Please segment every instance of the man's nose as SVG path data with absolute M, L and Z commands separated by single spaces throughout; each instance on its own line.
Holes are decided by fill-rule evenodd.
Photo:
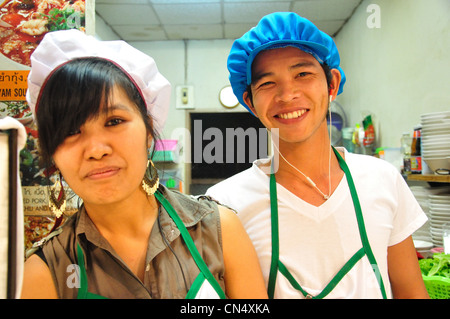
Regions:
M 278 102 L 289 102 L 299 96 L 300 92 L 300 91 L 297 85 L 296 85 L 290 81 L 285 81 L 279 84 L 278 86 L 276 98 Z

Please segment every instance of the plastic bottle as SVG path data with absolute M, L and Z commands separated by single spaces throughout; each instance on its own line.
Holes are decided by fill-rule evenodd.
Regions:
M 357 153 L 362 153 L 362 149 L 361 148 L 363 144 L 364 132 L 363 128 L 362 127 L 361 128 L 359 123 L 356 123 L 352 138 L 352 141 L 355 146 L 354 148 L 354 152 Z
M 372 155 L 373 153 L 375 141 L 375 132 L 373 123 L 372 118 L 372 117 L 369 113 L 364 119 L 362 123 L 363 123 L 363 131 L 364 133 L 362 142 L 363 150 L 363 154 L 365 154 Z
M 411 173 L 414 174 L 421 174 L 422 170 L 421 144 L 421 127 L 417 125 L 414 129 L 413 137 L 411 147 Z
M 401 139 L 401 148 L 403 159 L 403 163 L 402 174 L 407 175 L 411 173 L 411 149 L 412 139 L 409 133 L 408 132 L 404 132 Z
M 347 127 L 342 129 L 342 133 L 343 145 L 349 153 L 350 152 L 354 152 L 354 148 L 355 146 L 352 141 L 353 137 L 354 128 L 352 127 Z
M 371 145 L 374 144 L 375 138 L 375 133 L 371 115 L 369 115 L 365 117 L 363 121 L 364 133 L 363 144 L 365 147 L 369 146 L 373 146 Z

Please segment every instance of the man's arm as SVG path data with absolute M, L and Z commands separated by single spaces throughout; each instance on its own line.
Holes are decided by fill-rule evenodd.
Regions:
M 425 299 L 429 298 L 428 294 L 425 287 L 420 270 L 417 256 L 411 235 L 408 238 L 401 242 L 388 248 L 388 271 L 394 299 L 411 299 L 415 298 L 420 299 Z

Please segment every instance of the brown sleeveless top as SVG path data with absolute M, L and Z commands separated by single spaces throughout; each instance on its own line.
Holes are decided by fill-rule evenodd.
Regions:
M 200 271 L 181 237 L 178 229 L 164 208 L 160 204 L 159 218 L 162 234 L 157 220 L 153 226 L 149 239 L 146 258 L 146 266 L 145 277 L 143 282 L 132 273 L 107 241 L 98 231 L 83 207 L 66 221 L 61 227 L 33 247 L 33 253 L 37 249 L 41 249 L 52 275 L 59 298 L 76 298 L 79 286 L 76 251 L 77 243 L 79 243 L 85 255 L 85 264 L 89 286 L 89 292 L 109 298 L 135 298 L 139 299 L 156 298 L 184 298 Z M 217 204 L 205 197 L 196 198 L 179 193 L 160 186 L 159 190 L 174 208 L 187 228 L 200 254 L 211 272 L 221 287 L 225 292 L 224 275 L 224 267 L 220 219 Z M 170 244 L 171 250 L 166 243 Z

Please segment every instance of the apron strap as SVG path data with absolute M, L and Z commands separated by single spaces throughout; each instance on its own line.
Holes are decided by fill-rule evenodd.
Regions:
M 272 251 L 270 271 L 269 275 L 268 290 L 268 295 L 269 299 L 273 299 L 276 281 L 277 274 L 279 265 L 279 239 L 278 214 L 277 191 L 275 176 L 273 173 L 270 176 L 270 194 L 271 216 L 271 233 Z
M 80 271 L 79 276 L 80 283 L 80 287 L 78 291 L 77 299 L 86 299 L 87 291 L 88 288 L 87 277 L 85 266 L 84 254 L 78 242 L 77 243 L 77 260 Z
M 336 286 L 342 279 L 353 267 L 358 261 L 364 257 L 365 253 L 364 248 L 362 248 L 355 253 L 339 271 L 321 292 L 317 296 L 313 296 L 306 292 L 298 283 L 289 271 L 280 260 L 279 263 L 279 267 L 280 271 L 288 280 L 294 288 L 298 290 L 308 299 L 322 299 L 326 297 Z
M 78 242 L 77 243 L 77 260 L 80 271 L 79 275 L 80 283 L 80 287 L 78 290 L 77 299 L 108 299 L 108 298 L 95 294 L 88 292 L 88 286 L 87 275 L 85 267 L 85 260 L 83 252 Z
M 356 214 L 360 235 L 363 246 L 378 282 L 380 287 L 381 293 L 384 299 L 387 299 L 386 293 L 382 277 L 380 272 L 374 255 L 369 242 L 365 227 L 364 221 L 360 204 L 356 189 L 349 169 L 345 161 L 341 156 L 337 150 L 333 146 L 333 150 L 338 160 L 338 161 L 346 176 L 354 206 Z
M 195 299 L 198 292 L 201 287 L 206 279 L 202 272 L 201 271 L 194 281 L 185 298 L 186 299 Z
M 185 243 L 198 267 L 203 275 L 222 299 L 226 298 L 225 294 L 218 283 L 215 279 L 199 253 L 189 233 L 181 219 L 178 215 L 175 210 L 172 206 L 167 200 L 159 191 L 155 191 L 155 196 L 158 200 L 161 203 L 175 223 L 178 228 Z

